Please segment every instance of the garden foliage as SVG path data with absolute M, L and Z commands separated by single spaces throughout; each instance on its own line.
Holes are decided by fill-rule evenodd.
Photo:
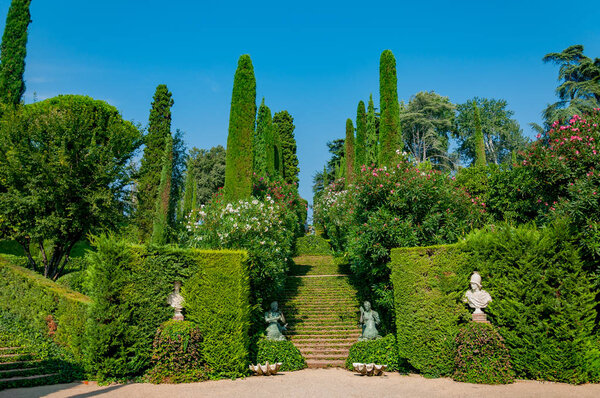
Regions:
M 345 364 L 346 368 L 353 370 L 353 363 L 371 363 L 388 365 L 386 371 L 396 371 L 407 372 L 405 360 L 400 357 L 396 338 L 393 334 L 389 334 L 384 337 L 373 340 L 356 342 L 350 349 L 348 357 Z
M 31 0 L 12 0 L 7 16 L 5 28 L 0 49 L 0 103 L 14 106 L 20 103 L 22 96 L 25 91 L 25 83 L 23 77 L 25 70 L 26 46 L 28 38 L 27 30 L 31 21 L 30 10 L 30 6 Z
M 296 240 L 296 255 L 331 255 L 331 247 L 326 239 L 320 236 L 316 235 L 308 235 L 301 237 Z
M 282 364 L 280 371 L 291 371 L 300 370 L 306 368 L 306 362 L 299 350 L 291 341 L 270 341 L 262 338 L 258 343 L 258 351 L 256 361 L 256 363 L 265 364 L 265 362 L 274 363 L 281 362 Z

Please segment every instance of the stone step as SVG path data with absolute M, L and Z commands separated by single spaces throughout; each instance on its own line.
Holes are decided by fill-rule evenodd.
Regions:
M 0 364 L 9 363 L 14 362 L 31 360 L 32 358 L 33 357 L 29 354 L 25 353 L 14 353 L 10 354 L 1 354 L 0 357 Z
M 37 379 L 46 378 L 58 375 L 58 373 L 52 373 L 48 374 L 41 375 L 25 376 L 21 376 L 17 377 L 5 378 L 0 379 L 0 383 L 5 382 L 12 382 L 26 380 L 32 380 Z
M 344 367 L 345 363 L 345 360 L 308 360 L 306 361 L 308 369 L 309 368 L 317 368 L 338 367 Z
M 329 357 L 337 357 L 344 358 L 348 357 L 349 352 L 348 348 L 344 349 L 326 348 L 328 347 L 319 346 L 317 347 L 313 347 L 300 350 L 302 354 L 305 358 L 311 357 L 314 355 L 325 355 Z
M 347 355 L 325 354 L 310 354 L 306 355 L 303 355 L 307 361 L 310 360 L 345 360 L 347 357 Z
M 7 351 L 12 351 L 17 350 L 23 348 L 21 347 L 15 346 L 13 347 L 0 347 L 0 353 L 6 352 Z
M 0 370 L 4 370 L 17 368 L 21 367 L 22 368 L 26 368 L 36 366 L 43 361 L 38 359 L 36 360 L 12 361 L 8 362 L 0 362 Z
M 355 340 L 345 342 L 327 341 L 319 341 L 311 340 L 313 341 L 299 342 L 297 341 L 293 344 L 300 350 L 304 349 L 308 349 L 308 347 L 316 347 L 314 348 L 322 347 L 331 348 L 348 349 L 354 344 Z
M 31 367 L 29 368 L 20 368 L 10 369 L 0 370 L 0 377 L 10 377 L 8 376 L 14 377 L 15 374 L 19 374 L 19 376 L 24 376 L 35 375 L 39 373 L 40 369 L 43 369 L 40 367 Z

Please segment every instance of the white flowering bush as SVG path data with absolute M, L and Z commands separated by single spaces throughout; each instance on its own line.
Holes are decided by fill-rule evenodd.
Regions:
M 325 188 L 321 195 L 315 201 L 313 209 L 313 221 L 323 227 L 335 250 L 341 252 L 345 251 L 347 241 L 347 237 L 353 224 L 355 207 L 355 187 L 351 185 L 348 189 L 344 189 L 344 184 L 343 180 L 338 180 Z
M 253 292 L 258 303 L 275 298 L 282 293 L 284 287 L 286 271 L 291 260 L 295 227 L 297 223 L 297 217 L 291 212 L 268 196 L 261 200 L 257 199 L 245 200 L 225 204 L 216 199 L 189 214 L 186 225 L 189 245 L 193 247 L 207 249 L 243 249 L 248 251 L 250 259 L 250 275 Z

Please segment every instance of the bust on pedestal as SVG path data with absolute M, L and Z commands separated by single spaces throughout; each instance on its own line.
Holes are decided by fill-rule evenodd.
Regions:
M 484 308 L 492 301 L 490 294 L 484 290 L 481 289 L 481 277 L 479 273 L 475 271 L 470 279 L 471 290 L 467 291 L 464 296 L 463 301 L 468 303 L 471 308 L 476 308 L 472 315 L 473 322 L 488 323 L 486 314 L 481 310 Z
M 181 282 L 177 280 L 174 284 L 174 292 L 169 295 L 167 299 L 167 303 L 174 308 L 174 314 L 173 319 L 183 321 L 184 319 L 182 312 L 184 301 L 184 297 L 180 294 Z

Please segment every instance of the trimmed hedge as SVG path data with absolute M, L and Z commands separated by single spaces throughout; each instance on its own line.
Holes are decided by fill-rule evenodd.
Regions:
M 12 314 L 27 323 L 29 327 L 45 335 L 52 337 L 54 341 L 64 347 L 77 359 L 81 358 L 84 343 L 82 337 L 85 326 L 86 314 L 90 301 L 88 297 L 64 287 L 28 269 L 9 263 L 6 257 L 0 257 L 0 310 Z
M 92 299 L 86 331 L 87 346 L 85 358 L 88 371 L 100 380 L 125 379 L 141 375 L 149 368 L 152 355 L 152 345 L 157 328 L 173 317 L 173 310 L 167 303 L 167 297 L 173 290 L 173 283 L 178 280 L 183 284 L 182 294 L 186 297 L 186 319 L 197 324 L 205 341 L 202 356 L 213 376 L 234 376 L 244 374 L 248 361 L 248 321 L 250 309 L 248 294 L 249 285 L 246 266 L 247 256 L 243 251 L 208 251 L 170 247 L 147 247 L 131 245 L 126 241 L 104 236 L 96 239 L 97 252 L 88 252 L 88 288 Z
M 300 370 L 306 368 L 307 366 L 305 359 L 297 347 L 290 341 L 270 341 L 262 338 L 258 343 L 258 351 L 256 361 L 256 363 L 264 364 L 267 360 L 270 363 L 282 362 L 280 370 L 283 371 L 291 371 Z
M 329 244 L 329 242 L 322 237 L 317 235 L 308 235 L 301 237 L 296 240 L 296 256 L 307 255 L 332 255 L 331 247 Z
M 351 346 L 345 366 L 352 371 L 354 363 L 371 363 L 388 365 L 386 371 L 396 371 L 407 372 L 406 363 L 399 355 L 396 337 L 392 334 L 389 334 L 384 337 L 368 341 L 359 341 Z

